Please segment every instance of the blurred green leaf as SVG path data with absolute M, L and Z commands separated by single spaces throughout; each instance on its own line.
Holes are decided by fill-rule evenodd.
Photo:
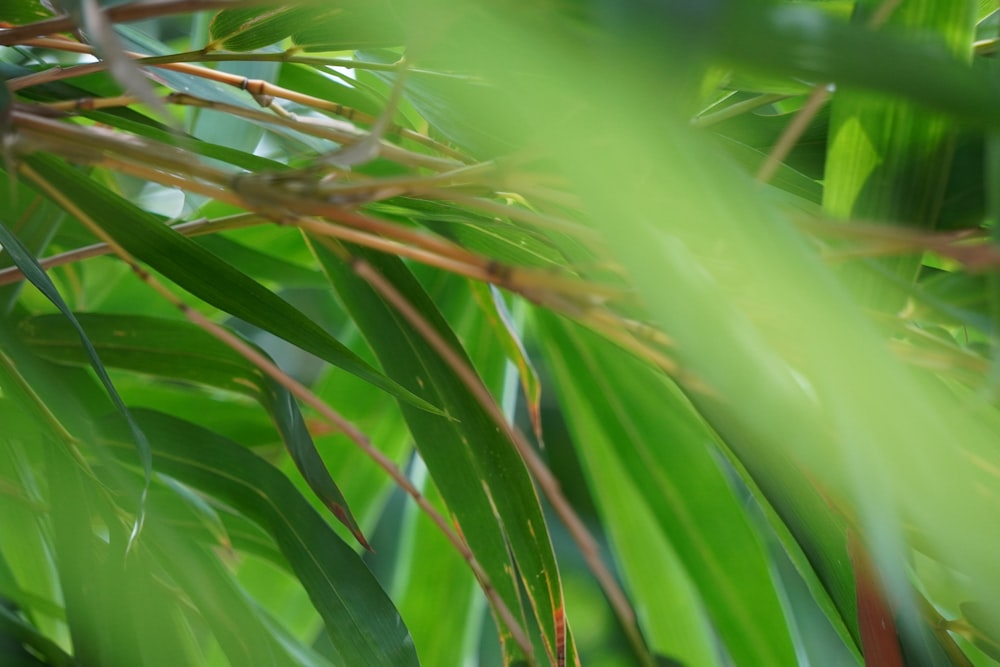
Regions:
M 564 612 L 574 629 L 567 665 L 860 664 L 870 618 L 856 600 L 859 580 L 892 606 L 895 627 L 879 631 L 888 647 L 899 643 L 907 664 L 966 667 L 990 664 L 1000 612 L 996 535 L 999 414 L 990 376 L 1000 292 L 986 262 L 993 250 L 982 240 L 996 224 L 995 132 L 1000 114 L 996 0 L 806 0 L 502 2 L 444 0 L 302 3 L 258 7 L 86 0 L 91 31 L 157 60 L 95 62 L 70 38 L 68 17 L 0 31 L 0 111 L 10 184 L 0 192 L 7 227 L 35 258 L 61 254 L 47 276 L 90 337 L 124 403 L 145 418 L 156 452 L 142 539 L 125 549 L 142 481 L 120 416 L 92 370 L 73 325 L 12 269 L 11 253 L 1 252 L 0 358 L 0 664 L 223 665 L 484 664 L 553 664 L 554 624 Z M 545 461 L 604 551 L 612 551 L 644 636 L 626 640 L 567 532 L 548 518 L 516 453 L 442 359 L 392 304 L 358 278 L 339 246 L 324 237 L 304 241 L 295 219 L 345 225 L 354 208 L 409 235 L 426 263 L 359 250 L 474 367 L 508 419 L 525 429 L 532 409 L 546 422 Z M 260 371 L 156 298 L 118 256 L 83 259 L 96 236 L 28 186 L 29 166 L 151 268 L 194 295 L 190 308 L 259 342 L 279 365 L 345 417 L 445 510 L 529 635 L 534 656 L 521 655 L 505 627 L 495 633 L 469 568 L 377 464 L 310 409 L 303 410 Z M 316 161 L 336 144 L 289 127 L 307 119 L 358 132 L 382 114 L 401 54 L 410 74 L 382 156 L 349 172 Z M 217 106 L 172 105 L 169 110 L 194 136 L 178 136 L 121 90 L 135 75 Z M 819 84 L 834 102 L 813 118 L 766 186 L 751 179 Z M 927 227 L 902 256 L 891 240 L 832 229 L 818 202 L 835 214 Z M 380 551 L 364 555 L 326 509 L 347 506 Z M 504 294 L 446 270 L 468 252 L 501 283 Z M 893 302 L 876 315 L 843 284 L 851 273 Z M 36 0 L 10 0 L 0 16 L 30 22 L 48 13 Z M 866 581 L 847 549 L 847 533 L 860 537 L 876 568 Z M 86 136 L 86 152 L 39 133 L 43 123 Z M 366 189 L 377 201 L 326 199 L 339 187 Z M 167 226 L 208 220 L 189 241 Z M 461 185 L 432 176 L 461 162 Z M 356 109 L 326 116 L 309 98 Z M 524 335 L 523 315 L 534 306 L 541 324 Z M 595 328 L 596 335 L 545 311 L 550 308 Z M 244 211 L 254 226 L 220 230 Z M 891 21 L 872 30 L 874 12 L 891 11 Z M 253 96 L 258 80 L 284 87 Z M 317 255 L 346 307 L 336 304 Z M 252 183 L 280 184 L 257 196 Z M 236 195 L 206 200 L 213 187 Z
M 273 44 L 290 37 L 295 45 L 314 51 L 337 51 L 375 46 L 394 45 L 401 41 L 403 32 L 388 1 L 365 3 L 312 3 L 302 6 L 290 6 L 274 8 L 243 8 L 227 9 L 215 15 L 210 26 L 212 48 L 233 51 L 249 51 Z
M 70 325 L 77 337 L 83 352 L 115 407 L 128 423 L 136 449 L 138 458 L 144 473 L 144 496 L 148 489 L 152 473 L 151 454 L 146 436 L 135 422 L 111 381 L 97 351 L 80 322 L 69 308 L 48 276 L 21 241 L 0 221 L 0 244 L 29 281 L 57 307 L 66 323 Z M 143 521 L 142 513 L 144 510 L 141 506 L 137 517 L 134 535 L 137 534 Z
M 52 17 L 52 13 L 51 9 L 46 7 L 40 0 L 11 0 L 5 3 L 4 8 L 5 20 L 15 24 L 26 24 Z
M 843 91 L 834 98 L 825 176 L 824 209 L 838 218 L 889 222 L 923 228 L 931 227 L 937 219 L 952 157 L 954 138 L 951 124 L 945 116 L 926 112 L 907 102 L 861 93 L 851 94 Z M 917 0 L 898 7 L 884 30 L 905 27 L 923 31 L 925 41 L 944 44 L 959 58 L 969 59 L 974 25 L 971 3 L 934 0 Z M 865 272 L 860 276 L 849 273 L 847 278 L 859 291 L 859 298 L 873 307 L 896 310 L 900 305 L 894 291 L 885 292 L 884 281 L 871 279 L 872 274 Z M 919 254 L 888 259 L 883 263 L 905 280 L 913 280 L 920 263 Z
M 763 545 L 711 453 L 714 437 L 675 389 L 634 359 L 584 330 L 539 313 L 538 320 L 565 413 L 573 415 L 569 423 L 607 524 L 613 526 L 637 510 L 655 518 L 659 535 L 677 554 L 732 658 L 738 664 L 792 664 L 795 652 Z M 667 617 L 645 616 L 649 634 L 671 641 L 660 648 L 672 655 L 689 656 L 692 650 L 704 662 L 709 626 L 697 624 L 698 603 L 691 599 L 687 631 L 672 627 L 677 613 Z M 622 563 L 637 578 L 631 589 L 639 599 L 663 595 L 655 588 L 643 588 L 640 581 L 652 582 L 639 563 Z M 635 543 L 645 540 L 644 535 L 611 529 L 623 551 L 645 561 Z M 621 496 L 611 491 L 624 486 L 632 491 Z M 702 635 L 700 647 L 690 639 Z M 682 578 L 674 586 L 684 589 Z

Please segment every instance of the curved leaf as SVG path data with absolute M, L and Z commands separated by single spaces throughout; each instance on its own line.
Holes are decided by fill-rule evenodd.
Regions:
M 196 326 L 184 321 L 148 317 L 99 314 L 79 314 L 79 318 L 93 331 L 95 344 L 111 366 L 159 376 L 185 380 L 247 395 L 256 400 L 268 411 L 300 472 L 316 495 L 367 549 L 368 544 L 350 511 L 346 500 L 330 476 L 315 446 L 296 403 L 288 391 L 228 346 Z M 21 321 L 22 338 L 41 355 L 54 361 L 81 363 L 81 351 L 64 323 L 54 316 L 37 316 Z
M 301 581 L 322 618 L 345 665 L 404 667 L 418 665 L 412 642 L 393 605 L 358 556 L 338 537 L 281 472 L 238 444 L 197 426 L 151 410 L 135 409 L 136 418 L 150 435 L 156 469 L 226 501 L 266 528 Z M 117 456 L 125 452 L 120 423 L 105 423 L 106 444 Z
M 135 423 L 107 373 L 97 351 L 77 318 L 67 305 L 51 280 L 36 260 L 16 236 L 10 232 L 4 224 L 0 221 L 0 244 L 29 281 L 55 305 L 67 323 L 73 328 L 89 363 L 95 372 L 115 407 L 123 416 L 130 428 L 145 478 L 144 493 L 148 492 L 152 471 L 149 444 L 144 433 Z M 140 507 L 134 533 L 136 535 L 142 523 L 142 507 Z
M 70 198 L 130 253 L 165 275 L 187 291 L 222 310 L 271 333 L 347 371 L 355 374 L 398 397 L 427 409 L 433 407 L 365 363 L 313 321 L 287 302 L 192 241 L 163 225 L 152 215 L 90 180 L 78 171 L 49 156 L 35 155 L 26 158 L 33 168 Z

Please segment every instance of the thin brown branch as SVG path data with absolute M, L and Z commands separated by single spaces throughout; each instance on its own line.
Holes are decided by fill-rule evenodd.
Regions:
M 830 261 L 841 261 L 864 257 L 907 255 L 925 252 L 932 252 L 960 263 L 970 273 L 980 273 L 1000 270 L 1000 247 L 990 242 L 985 230 L 972 229 L 944 232 L 929 232 L 899 225 L 872 223 L 856 220 L 841 222 L 802 217 L 794 221 L 797 226 L 819 238 L 855 241 L 857 245 L 847 247 L 823 248 L 823 257 Z
M 282 99 L 314 109 L 327 112 L 349 121 L 355 121 L 371 125 L 378 119 L 351 107 L 282 87 L 260 79 L 249 79 L 245 77 L 188 63 L 171 60 L 172 56 L 147 56 L 131 52 L 124 52 L 126 56 L 135 59 L 137 65 L 147 65 L 209 80 L 248 92 L 263 106 L 270 108 L 283 117 L 298 120 L 293 114 L 289 114 L 271 103 L 271 99 Z M 8 80 L 7 85 L 9 90 L 13 91 L 93 73 L 107 68 L 107 63 L 102 61 L 69 66 L 57 66 L 42 71 Z M 385 130 L 385 136 L 398 136 L 420 144 L 461 163 L 472 163 L 473 160 L 460 151 L 420 133 L 391 123 Z M 40 38 L 28 41 L 33 45 L 79 53 L 95 54 L 93 47 L 63 38 Z

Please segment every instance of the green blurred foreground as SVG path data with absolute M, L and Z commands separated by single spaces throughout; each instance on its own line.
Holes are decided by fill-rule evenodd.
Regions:
M 64 0 L 59 17 L 35 0 L 6 0 L 0 12 L 4 188 L 0 198 L 0 665 L 689 665 L 990 665 L 1000 660 L 1000 463 L 997 346 L 1000 305 L 995 225 L 1000 216 L 1000 73 L 996 72 L 997 3 L 967 0 L 447 2 L 439 0 L 106 3 Z

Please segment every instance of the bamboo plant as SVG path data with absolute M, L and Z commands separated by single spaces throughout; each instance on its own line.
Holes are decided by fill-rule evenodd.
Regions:
M 1000 493 L 997 345 L 1000 85 L 995 66 L 997 3 L 969 0 L 571 2 L 183 0 L 130 2 L 7 0 L 0 15 L 2 183 L 0 215 L 0 651 L 4 665 L 823 665 L 990 665 L 1000 660 Z

